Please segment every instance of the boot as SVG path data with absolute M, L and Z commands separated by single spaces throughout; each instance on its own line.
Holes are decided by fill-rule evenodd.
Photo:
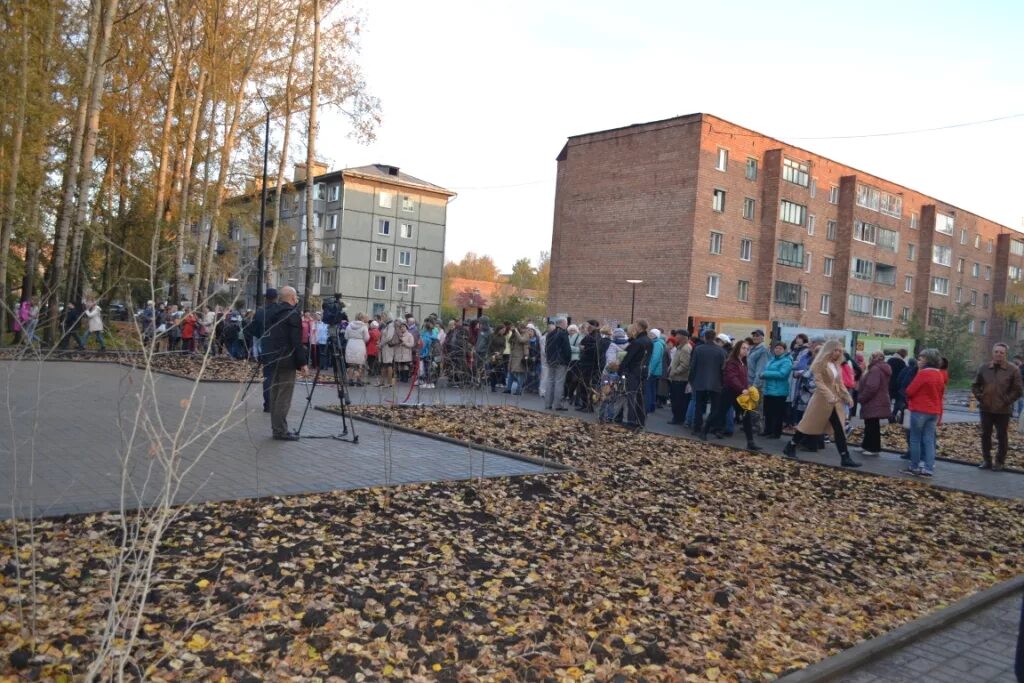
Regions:
M 791 459 L 797 459 L 796 450 L 796 446 L 794 442 L 791 441 L 785 445 L 783 451 L 784 456 Z
M 844 467 L 854 468 L 861 467 L 862 464 L 853 460 L 848 453 L 841 453 L 841 466 Z
M 747 450 L 755 452 L 762 450 L 753 440 L 749 440 L 746 445 Z
M 979 469 L 988 470 L 992 469 L 993 465 L 991 455 L 983 452 L 983 463 L 979 465 Z

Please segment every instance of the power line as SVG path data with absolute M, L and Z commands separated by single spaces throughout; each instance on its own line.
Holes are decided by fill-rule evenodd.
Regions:
M 1024 117 L 1024 112 L 982 120 L 952 124 L 928 128 L 906 130 L 880 133 L 845 135 L 821 136 L 789 136 L 781 135 L 776 137 L 794 140 L 815 140 L 850 139 L 884 137 L 915 134 L 967 127 L 986 124 L 1000 121 Z
M 466 186 L 462 187 L 456 186 L 448 188 L 457 191 L 474 190 L 482 190 L 501 189 L 541 184 L 551 182 L 547 179 L 538 180 L 504 185 L 484 186 Z

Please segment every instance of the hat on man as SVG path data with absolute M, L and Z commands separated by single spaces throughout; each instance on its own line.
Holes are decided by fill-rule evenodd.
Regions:
M 594 319 L 591 319 L 586 321 L 589 325 L 596 328 L 600 327 L 600 322 Z
M 732 339 L 728 335 L 724 333 L 720 333 L 716 337 L 718 341 L 722 342 L 724 344 L 732 344 Z
M 625 330 L 621 328 L 616 328 L 613 333 L 612 338 L 613 342 L 619 343 L 628 341 L 628 336 Z
M 764 330 L 756 329 L 758 330 L 754 330 L 751 334 L 751 336 L 759 336 L 764 337 L 765 335 L 763 331 Z
M 687 330 L 683 329 L 677 329 L 674 334 L 677 336 L 681 336 L 686 338 L 690 338 L 690 334 Z
M 266 290 L 265 299 L 276 299 L 278 296 L 278 291 L 274 288 L 269 288 Z

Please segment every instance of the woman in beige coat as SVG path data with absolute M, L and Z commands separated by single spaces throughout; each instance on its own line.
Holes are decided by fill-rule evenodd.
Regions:
M 842 381 L 841 363 L 845 357 L 840 341 L 830 339 L 819 351 L 812 363 L 811 368 L 815 383 L 815 390 L 792 439 L 784 448 L 784 453 L 787 457 L 796 458 L 797 447 L 806 436 L 818 436 L 831 433 L 841 457 L 841 465 L 845 467 L 859 467 L 860 463 L 856 462 L 849 456 L 845 433 L 845 428 L 843 403 L 853 407 L 853 401 Z

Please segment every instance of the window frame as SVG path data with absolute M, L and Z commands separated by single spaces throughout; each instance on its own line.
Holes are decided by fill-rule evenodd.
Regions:
M 716 231 L 710 231 L 709 240 L 709 253 L 715 255 L 721 255 L 723 250 L 724 242 L 724 233 Z
M 390 219 L 380 218 L 378 221 L 378 229 L 377 234 L 381 236 L 390 236 Z
M 949 278 L 938 276 L 931 276 L 929 293 L 932 294 L 949 297 L 949 286 L 950 285 Z
M 803 287 L 798 283 L 794 283 L 778 280 L 776 280 L 773 289 L 773 300 L 775 304 L 783 306 L 794 307 L 801 307 L 803 304 Z M 794 297 L 787 296 L 784 300 L 780 300 L 780 287 L 787 288 L 781 291 L 790 295 L 795 294 L 795 300 L 791 302 L 789 299 Z
M 784 156 L 782 164 L 782 179 L 787 182 L 807 188 L 809 188 L 811 180 L 810 175 L 810 164 L 793 159 Z
M 831 315 L 830 314 L 831 293 L 822 293 L 820 299 L 820 303 L 819 314 Z
M 835 261 L 834 256 L 825 256 L 823 262 L 823 276 L 826 277 L 832 278 L 834 273 L 834 263 Z
M 393 209 L 394 203 L 394 193 L 384 190 L 380 190 L 378 193 L 378 208 Z
M 936 212 L 935 217 L 935 232 L 948 235 L 953 235 L 955 232 L 955 217 Z
M 721 188 L 713 188 L 712 206 L 712 210 L 717 213 L 725 213 L 726 199 L 727 191 Z
M 759 158 L 748 156 L 746 161 L 745 172 L 746 179 L 752 181 L 757 181 L 759 170 Z
M 379 246 L 375 248 L 374 263 L 385 264 L 389 263 L 389 250 L 387 247 Z M 381 256 L 383 252 L 383 260 Z
M 719 298 L 720 294 L 721 275 L 718 273 L 708 273 L 706 280 L 706 287 L 705 296 L 709 298 Z M 714 293 L 712 293 L 712 282 L 714 285 Z
M 414 229 L 412 223 L 407 223 L 399 222 L 399 239 L 414 239 Z M 405 234 L 407 227 L 408 229 L 408 235 Z
M 398 261 L 398 265 L 401 267 L 412 267 L 412 250 L 399 250 L 398 253 L 399 256 Z
M 744 197 L 742 213 L 743 218 L 751 221 L 755 220 L 756 204 L 756 199 L 749 197 Z
M 717 147 L 715 170 L 722 172 L 727 172 L 729 151 L 727 148 Z
M 807 206 L 784 199 L 779 202 L 779 220 L 785 223 L 802 227 L 805 225 L 807 216 Z M 792 216 L 789 215 L 794 212 L 800 217 L 798 221 L 792 220 Z
M 840 187 L 836 185 L 830 185 L 829 196 L 829 203 L 835 205 L 839 204 Z
M 749 302 L 749 291 L 750 281 L 746 280 L 738 280 L 737 285 L 737 300 L 741 302 Z
M 374 275 L 373 287 L 373 291 L 387 292 L 386 275 Z M 378 281 L 381 284 L 378 288 Z
M 740 253 L 739 257 L 741 261 L 747 262 L 751 262 L 752 260 L 753 240 L 749 238 L 741 238 L 740 245 Z

